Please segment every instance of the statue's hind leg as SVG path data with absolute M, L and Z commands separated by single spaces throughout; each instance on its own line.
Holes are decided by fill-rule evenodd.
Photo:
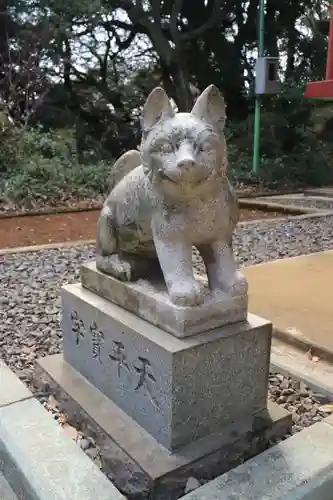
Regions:
M 124 281 L 130 281 L 132 278 L 132 268 L 130 262 L 129 262 L 119 257 L 117 243 L 115 219 L 112 210 L 109 206 L 104 206 L 100 215 L 97 227 L 97 235 L 96 246 L 97 250 L 96 265 L 98 270 Z
M 98 222 L 97 231 L 97 252 L 96 263 L 97 269 L 122 281 L 131 281 L 140 278 L 145 278 L 149 276 L 156 276 L 156 273 L 160 273 L 160 267 L 157 259 L 144 257 L 137 255 L 124 253 L 119 250 L 117 239 L 117 230 L 115 218 L 112 212 L 112 207 L 105 206 L 102 211 Z

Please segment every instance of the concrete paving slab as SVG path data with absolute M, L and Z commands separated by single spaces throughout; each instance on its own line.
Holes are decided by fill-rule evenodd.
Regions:
M 279 260 L 248 267 L 242 270 L 249 281 L 249 311 L 272 321 L 275 327 L 286 332 L 291 339 L 321 349 L 333 355 L 333 313 L 331 288 L 333 283 L 333 251 L 326 251 L 315 254 L 294 258 Z
M 3 500 L 19 500 L 15 493 L 14 493 L 12 489 L 5 478 L 4 477 L 2 473 L 0 471 L 0 499 Z
M 29 399 L 5 406 L 0 408 L 0 466 L 6 478 L 18 497 L 27 500 L 61 500 L 65 499 L 76 500 L 124 500 L 123 496 L 97 467 L 64 432 L 37 400 Z
M 6 365 L 3 361 L 0 360 L 0 408 L 7 405 L 26 399 L 34 397 L 31 392 Z
M 324 422 L 320 422 L 308 428 L 221 476 L 182 498 L 188 500 L 266 500 L 270 499 L 279 500 L 332 500 L 333 472 L 333 427 Z

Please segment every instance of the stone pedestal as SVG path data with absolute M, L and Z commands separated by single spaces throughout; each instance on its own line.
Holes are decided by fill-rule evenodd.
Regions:
M 145 283 L 125 284 L 97 272 L 93 264 L 82 267 L 82 284 L 67 285 L 62 289 L 64 354 L 41 359 L 37 364 L 36 379 L 38 385 L 48 384 L 64 404 L 63 408 L 72 418 L 76 418 L 101 449 L 105 471 L 118 488 L 131 499 L 172 499 L 182 495 L 187 479 L 193 475 L 200 479 L 211 479 L 264 449 L 271 438 L 283 435 L 291 429 L 291 416 L 283 409 L 271 403 L 267 406 L 267 393 L 272 327 L 271 323 L 251 314 L 244 316 L 247 305 L 247 297 L 208 297 L 200 308 L 178 308 L 169 303 L 163 290 L 150 289 Z
M 269 363 L 272 327 L 270 323 L 257 317 L 252 317 L 247 321 L 227 326 L 194 336 L 180 339 L 148 323 L 110 302 L 82 288 L 80 284 L 67 285 L 63 291 L 63 316 L 64 360 L 135 420 L 160 443 L 171 450 L 218 431 L 221 427 L 236 422 L 239 417 L 249 417 L 266 408 Z

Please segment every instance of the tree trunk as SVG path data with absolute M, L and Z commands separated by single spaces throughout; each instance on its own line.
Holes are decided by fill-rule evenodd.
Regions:
M 188 112 L 192 109 L 193 103 L 193 97 L 190 88 L 189 80 L 187 76 L 186 71 L 181 66 L 174 62 L 171 66 L 168 66 L 161 61 L 160 64 L 161 64 L 163 85 L 169 97 L 173 99 L 177 105 L 178 111 L 183 112 Z
M 190 112 L 192 108 L 193 104 L 193 97 L 190 89 L 189 80 L 186 74 L 186 70 L 184 70 L 181 66 L 177 64 L 172 73 L 173 77 L 176 94 L 176 102 L 178 109 L 178 111 L 183 112 Z
M 9 70 L 7 70 L 9 59 L 9 48 L 8 44 L 9 34 L 9 18 L 7 0 L 0 0 L 0 90 L 4 99 L 7 100 L 8 96 L 9 84 L 7 75 Z

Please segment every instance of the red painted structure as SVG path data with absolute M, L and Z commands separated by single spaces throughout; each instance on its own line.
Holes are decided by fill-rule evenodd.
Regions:
M 328 48 L 326 70 L 326 77 L 324 81 L 311 82 L 306 85 L 304 97 L 314 99 L 324 99 L 333 100 L 333 5 L 332 3 L 331 12 L 330 22 L 329 37 Z

